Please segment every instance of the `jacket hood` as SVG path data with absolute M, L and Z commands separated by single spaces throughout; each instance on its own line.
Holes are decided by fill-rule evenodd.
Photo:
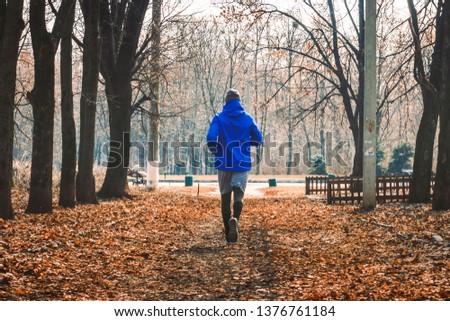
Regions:
M 243 107 L 238 99 L 234 99 L 225 104 L 222 111 L 222 114 L 227 117 L 236 118 L 245 115 L 245 111 Z

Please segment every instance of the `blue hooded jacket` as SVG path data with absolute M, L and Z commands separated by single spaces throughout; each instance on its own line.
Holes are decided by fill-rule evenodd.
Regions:
M 218 113 L 213 117 L 207 136 L 207 142 L 209 150 L 215 155 L 215 168 L 219 170 L 237 172 L 249 171 L 252 166 L 251 162 L 250 149 L 251 146 L 259 146 L 262 142 L 262 135 L 251 115 L 246 112 L 238 99 L 232 99 L 223 108 L 222 112 Z

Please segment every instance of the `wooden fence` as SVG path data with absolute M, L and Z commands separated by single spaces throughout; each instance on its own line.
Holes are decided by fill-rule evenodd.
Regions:
M 307 176 L 305 179 L 305 194 L 308 195 L 318 194 L 322 194 L 326 195 L 327 193 L 327 186 L 328 176 Z
M 327 204 L 337 204 L 358 203 L 362 202 L 363 193 L 362 192 L 362 178 L 354 177 L 339 177 L 335 178 L 329 178 L 327 181 Z M 376 198 L 377 203 L 381 204 L 391 202 L 407 202 L 409 198 L 409 188 L 412 176 L 410 175 L 394 175 L 390 176 L 381 176 L 377 177 Z M 431 193 L 434 185 L 434 179 L 433 177 L 430 188 L 431 188 Z
M 329 178 L 327 185 L 327 204 L 337 204 L 358 203 L 362 201 L 362 178 L 358 177 L 338 177 L 334 178 Z
M 377 177 L 377 191 L 376 197 L 377 203 L 400 202 L 407 202 L 409 198 L 409 190 L 410 182 L 412 177 L 409 175 L 402 175 L 400 176 L 385 176 Z

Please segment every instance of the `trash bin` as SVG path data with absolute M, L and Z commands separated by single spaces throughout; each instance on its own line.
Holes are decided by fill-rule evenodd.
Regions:
M 277 185 L 277 180 L 275 179 L 270 179 L 268 180 L 269 186 L 270 187 L 276 187 Z
M 185 177 L 185 185 L 186 187 L 191 186 L 193 186 L 193 176 L 187 175 Z

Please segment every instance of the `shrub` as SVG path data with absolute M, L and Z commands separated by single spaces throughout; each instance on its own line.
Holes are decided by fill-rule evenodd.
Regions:
M 314 155 L 316 156 L 312 157 L 311 162 L 312 166 L 310 166 L 309 172 L 310 174 L 319 175 L 327 175 L 326 163 L 324 158 L 323 155 Z
M 387 172 L 390 174 L 401 174 L 403 169 L 411 169 L 411 159 L 414 155 L 413 146 L 405 142 L 400 144 L 394 148 L 391 160 L 388 166 Z

